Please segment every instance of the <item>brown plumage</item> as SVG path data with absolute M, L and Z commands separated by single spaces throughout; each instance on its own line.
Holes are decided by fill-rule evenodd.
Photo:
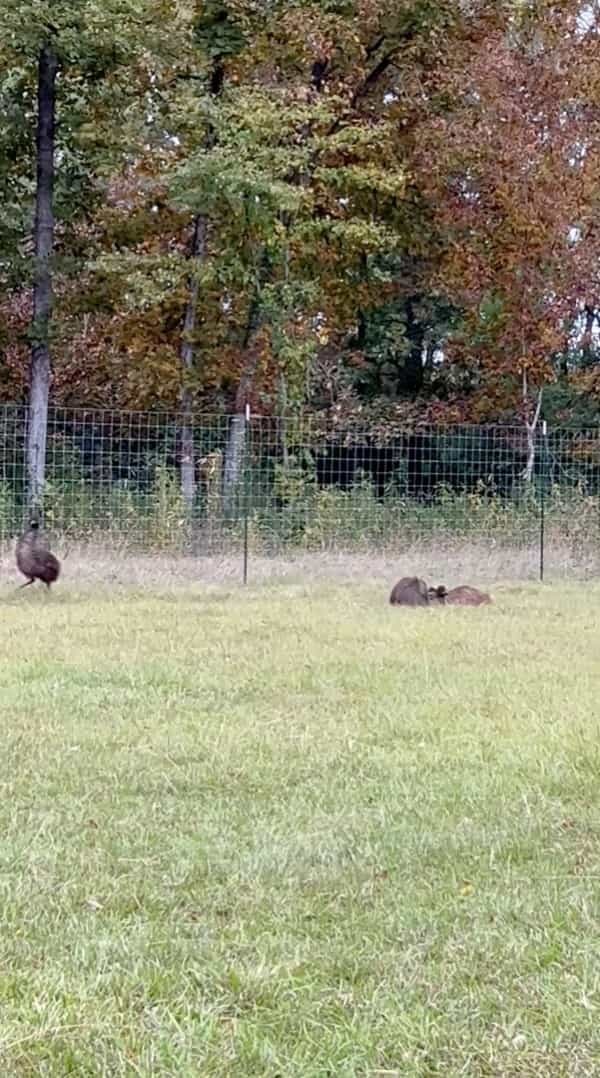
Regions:
M 389 601 L 393 605 L 418 606 L 426 606 L 444 601 L 445 588 L 428 588 L 425 582 L 417 577 L 406 577 L 398 581 L 392 590 Z
M 445 604 L 475 606 L 492 603 L 490 595 L 470 586 L 465 585 L 454 588 L 447 592 L 445 598 Z
M 16 561 L 19 570 L 27 579 L 25 584 L 20 587 L 25 587 L 33 583 L 36 579 L 42 581 L 49 589 L 52 583 L 56 581 L 60 572 L 60 564 L 58 560 L 50 551 L 39 536 L 39 523 L 34 520 L 19 540 L 16 549 Z

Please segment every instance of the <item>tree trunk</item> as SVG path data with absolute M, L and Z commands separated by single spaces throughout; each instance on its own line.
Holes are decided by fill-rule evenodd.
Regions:
M 287 410 L 288 402 L 286 372 L 281 368 L 278 378 L 278 392 L 279 436 L 282 458 L 282 464 L 284 468 L 288 468 L 289 460 L 288 440 L 287 431 Z
M 236 414 L 231 417 L 228 434 L 223 475 L 224 510 L 227 516 L 231 514 L 235 504 L 235 496 L 239 489 L 243 467 L 245 440 L 245 432 L 246 423 L 244 414 Z
M 541 412 L 543 393 L 543 386 L 539 391 L 533 419 L 529 419 L 527 415 L 527 410 L 529 402 L 528 395 L 528 381 L 525 369 L 523 372 L 523 399 L 525 414 L 525 423 L 527 435 L 527 456 L 526 465 L 522 476 L 526 483 L 530 483 L 534 477 L 535 463 L 536 431 Z
M 235 412 L 230 421 L 225 456 L 223 475 L 224 512 L 229 515 L 234 507 L 236 495 L 240 487 L 242 478 L 246 445 L 246 422 L 245 413 L 253 383 L 259 356 L 257 348 L 247 349 L 245 365 L 236 395 Z
M 416 297 L 409 297 L 406 302 L 406 314 L 405 319 L 406 335 L 409 345 L 409 350 L 404 363 L 400 384 L 402 391 L 412 395 L 418 395 L 423 388 L 424 376 L 424 367 L 423 358 L 425 338 L 424 326 L 415 316 L 414 306 Z
M 197 269 L 204 260 L 206 252 L 207 219 L 205 215 L 200 214 L 195 218 L 191 252 L 192 270 L 190 278 L 181 349 L 181 359 L 184 369 L 184 379 L 188 378 L 193 367 L 194 357 L 194 347 L 192 339 L 195 328 L 199 286 Z M 182 493 L 187 510 L 191 513 L 196 491 L 194 440 L 192 413 L 193 409 L 193 396 L 188 382 L 184 381 L 181 397 L 181 458 L 180 473 Z
M 224 508 L 227 515 L 231 512 L 242 476 L 246 430 L 245 429 L 245 411 L 252 389 L 259 357 L 259 350 L 254 344 L 254 338 L 260 324 L 260 283 L 250 304 L 242 348 L 245 358 L 242 372 L 236 393 L 235 412 L 230 423 L 225 454 L 223 474 L 223 486 Z
M 192 417 L 193 407 L 193 396 L 189 382 L 189 376 L 194 364 L 194 350 L 193 335 L 195 330 L 199 289 L 198 272 L 199 265 L 205 261 L 208 220 L 206 214 L 198 214 L 195 219 L 191 250 L 192 271 L 190 277 L 188 298 L 184 321 L 182 342 L 180 354 L 184 372 L 184 380 L 181 395 L 181 452 L 180 475 L 181 490 L 187 511 L 191 514 L 196 491 L 193 427 Z M 223 88 L 224 68 L 222 57 L 218 55 L 213 58 L 212 66 L 209 77 L 209 92 L 214 97 L 219 96 Z M 214 132 L 210 126 L 206 136 L 204 149 L 208 153 L 214 144 Z
M 37 169 L 36 207 L 34 229 L 35 269 L 33 296 L 33 316 L 31 328 L 31 360 L 26 454 L 27 458 L 28 500 L 30 509 L 38 508 L 41 500 L 45 476 L 48 405 L 51 375 L 51 361 L 49 339 L 52 308 L 52 279 L 51 260 L 53 249 L 54 221 L 53 205 L 56 79 L 59 59 L 50 44 L 41 49 L 38 62 L 38 109 L 36 143 Z
M 434 363 L 436 348 L 436 341 L 428 337 L 425 342 L 424 349 L 423 369 L 430 377 L 434 371 Z
M 586 304 L 585 311 L 585 320 L 581 346 L 582 362 L 583 366 L 590 366 L 594 361 L 593 336 L 594 325 L 596 318 L 596 311 L 594 307 Z

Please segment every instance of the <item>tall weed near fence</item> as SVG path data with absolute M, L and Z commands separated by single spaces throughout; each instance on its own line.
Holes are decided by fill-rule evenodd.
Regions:
M 194 424 L 195 489 L 191 501 L 184 496 L 181 480 L 181 425 L 178 415 L 55 409 L 50 412 L 43 512 L 46 528 L 70 539 L 151 551 L 184 552 L 200 555 L 236 552 L 246 543 L 250 553 L 277 554 L 299 551 L 396 551 L 420 544 L 475 542 L 533 549 L 541 543 L 543 522 L 550 564 L 553 544 L 570 551 L 573 558 L 595 555 L 600 538 L 600 432 L 565 428 L 538 435 L 532 480 L 525 481 L 527 434 L 521 427 L 417 427 L 376 437 L 367 431 L 316 430 L 310 422 L 273 419 L 196 416 Z M 27 511 L 24 459 L 27 410 L 19 407 L 0 408 L 0 538 L 9 540 L 20 528 Z

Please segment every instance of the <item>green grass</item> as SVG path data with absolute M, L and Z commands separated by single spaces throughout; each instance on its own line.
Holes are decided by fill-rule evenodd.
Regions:
M 600 892 L 600 588 L 552 587 L 499 588 L 495 606 L 476 610 L 404 611 L 387 606 L 387 592 L 374 584 L 252 589 L 93 592 L 65 581 L 54 594 L 2 591 L 0 693 L 3 721 L 0 818 L 0 1074 L 10 1076 L 133 1076 L 315 1078 L 350 1076 L 587 1076 L 600 1074 L 599 896 Z

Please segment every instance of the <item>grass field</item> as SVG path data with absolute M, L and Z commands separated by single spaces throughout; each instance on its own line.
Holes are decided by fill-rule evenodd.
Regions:
M 408 611 L 390 608 L 381 582 L 213 587 L 81 586 L 66 576 L 54 593 L 2 589 L 0 696 L 3 720 L 1 831 L 0 1074 L 8 1076 L 133 1076 L 315 1078 L 350 1076 L 590 1076 L 600 1074 L 600 586 L 496 586 L 493 608 Z

